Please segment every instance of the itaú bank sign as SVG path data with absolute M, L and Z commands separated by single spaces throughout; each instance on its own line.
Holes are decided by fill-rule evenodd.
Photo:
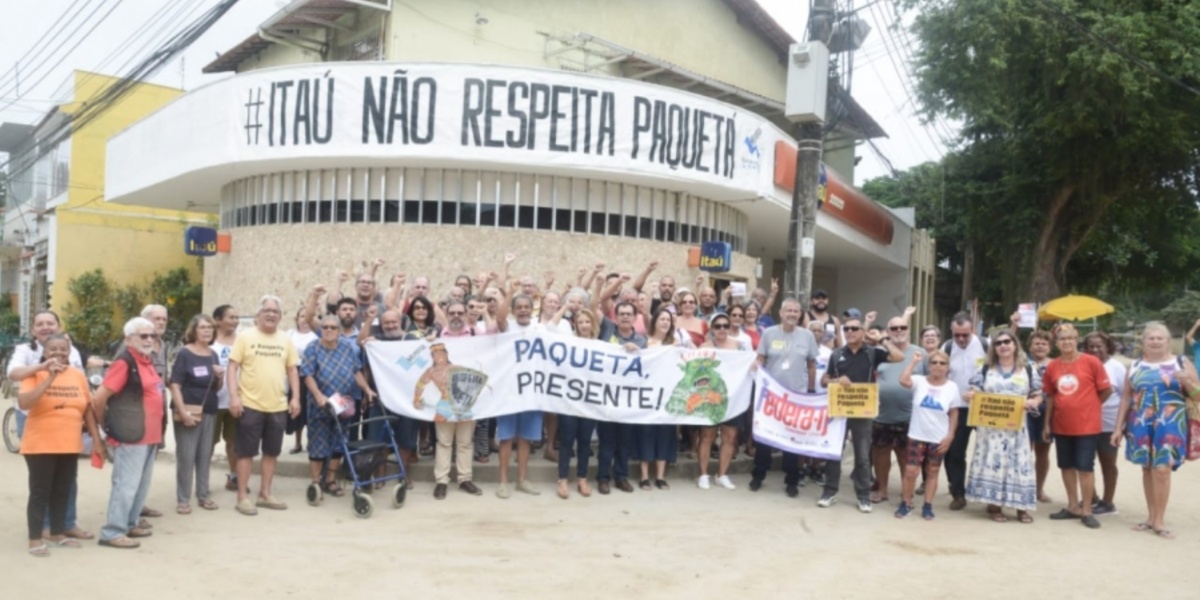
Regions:
M 704 187 L 709 198 L 758 196 L 763 187 L 761 138 L 782 136 L 768 121 L 743 109 L 689 93 L 635 81 L 534 69 L 458 64 L 340 63 L 293 66 L 245 73 L 193 91 L 110 140 L 109 182 L 111 200 L 207 172 L 225 180 L 254 173 L 257 164 L 272 170 L 347 165 L 430 164 L 467 167 L 502 164 L 540 171 L 608 171 L 646 180 L 671 180 Z M 152 152 L 155 164 L 133 164 L 119 159 Z M 193 193 L 209 182 L 198 179 L 179 191 Z M 285 166 L 283 160 L 310 162 Z

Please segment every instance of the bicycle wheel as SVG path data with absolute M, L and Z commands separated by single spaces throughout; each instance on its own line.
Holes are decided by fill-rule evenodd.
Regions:
M 20 438 L 17 427 L 17 409 L 13 407 L 9 407 L 6 411 L 3 418 L 3 434 L 4 440 L 7 450 L 11 453 L 18 453 L 20 449 Z

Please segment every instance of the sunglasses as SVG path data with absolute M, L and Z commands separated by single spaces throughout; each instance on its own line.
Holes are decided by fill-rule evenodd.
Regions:
M 969 334 L 953 334 L 953 338 L 956 339 L 967 339 L 971 337 L 971 334 L 967 333 Z
M 994 345 L 999 346 L 1006 345 L 1010 345 L 1014 343 L 1013 339 L 1004 339 L 994 340 Z
M 945 361 L 930 361 L 930 365 L 933 366 L 946 366 L 949 364 Z
M 890 326 L 889 329 L 891 331 L 906 331 L 910 328 L 907 326 Z
M 338 330 L 339 328 L 338 326 L 334 325 L 325 325 L 321 326 L 322 331 L 323 330 Z
M 137 337 L 142 340 L 148 340 L 157 339 L 159 336 L 153 333 L 144 333 L 140 334 L 137 334 Z
M 862 328 L 857 326 L 847 326 L 843 328 L 843 330 L 849 332 L 854 332 L 861 331 Z
M 461 311 L 451 311 L 447 313 L 450 317 L 457 316 L 461 316 L 465 315 L 465 312 Z
M 726 323 L 724 324 L 718 324 L 712 325 L 712 329 L 717 330 L 722 330 L 729 329 L 730 325 Z

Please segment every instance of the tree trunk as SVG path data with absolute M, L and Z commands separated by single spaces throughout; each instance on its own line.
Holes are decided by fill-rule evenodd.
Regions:
M 965 244 L 963 259 L 962 281 L 961 296 L 962 294 L 960 305 L 962 310 L 967 310 L 973 297 L 974 259 L 974 245 L 969 242 Z
M 1074 184 L 1064 184 L 1056 194 L 1048 210 L 1033 251 L 1029 258 L 1029 274 L 1024 296 L 1025 300 L 1040 303 L 1059 297 L 1065 287 L 1065 265 L 1071 256 L 1063 254 L 1063 236 L 1067 234 L 1071 222 L 1065 217 L 1067 204 L 1077 188 Z

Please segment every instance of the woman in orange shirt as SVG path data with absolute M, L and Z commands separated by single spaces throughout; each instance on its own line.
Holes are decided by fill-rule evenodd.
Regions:
M 43 558 L 49 554 L 48 545 L 79 549 L 79 542 L 65 535 L 66 508 L 71 485 L 76 477 L 78 456 L 82 449 L 81 431 L 85 423 L 93 440 L 100 440 L 94 417 L 88 407 L 89 392 L 86 377 L 82 371 L 68 365 L 72 345 L 63 334 L 52 334 L 44 342 L 44 360 L 39 370 L 22 381 L 18 397 L 19 407 L 29 412 L 20 449 L 29 469 L 30 496 L 27 506 L 29 554 Z M 48 507 L 50 516 L 50 536 L 43 539 L 43 519 Z M 105 445 L 97 443 L 93 446 L 103 455 Z

